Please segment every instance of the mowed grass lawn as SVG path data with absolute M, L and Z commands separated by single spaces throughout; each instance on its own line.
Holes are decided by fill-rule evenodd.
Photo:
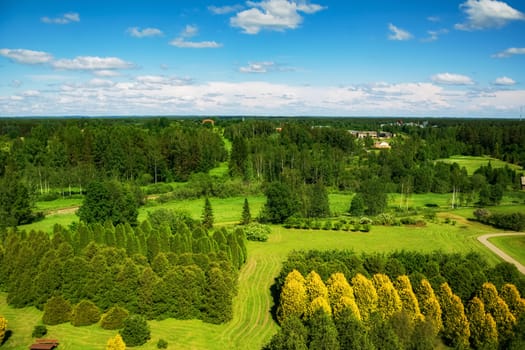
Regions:
M 504 251 L 523 265 L 525 265 L 525 236 L 504 236 L 500 237 L 489 238 L 489 241 Z
M 514 164 L 511 164 L 501 160 L 487 156 L 452 156 L 448 158 L 442 159 L 437 160 L 442 161 L 448 163 L 456 163 L 461 167 L 459 168 L 465 167 L 469 175 L 472 175 L 479 167 L 488 165 L 490 161 L 492 168 L 504 167 L 507 165 L 512 169 L 518 170 L 518 171 L 523 169 L 519 166 Z
M 270 313 L 273 302 L 270 292 L 270 288 L 279 272 L 283 261 L 290 251 L 302 249 L 319 249 L 323 250 L 346 249 L 358 252 L 387 252 L 404 249 L 425 252 L 436 250 L 465 253 L 473 251 L 480 253 L 488 259 L 490 263 L 496 263 L 497 259 L 476 240 L 477 235 L 486 232 L 475 225 L 471 226 L 467 224 L 448 225 L 431 223 L 424 227 L 392 227 L 374 226 L 370 233 L 360 233 L 337 231 L 289 230 L 275 226 L 268 242 L 248 242 L 248 260 L 240 271 L 238 294 L 234 300 L 234 316 L 232 321 L 221 325 L 207 324 L 197 320 L 176 320 L 150 321 L 152 339 L 146 344 L 136 349 L 156 350 L 156 343 L 161 338 L 169 342 L 169 349 L 260 349 L 278 329 Z M 60 349 L 80 350 L 103 349 L 108 338 L 116 332 L 102 330 L 98 325 L 76 328 L 68 324 L 56 326 L 49 326 L 47 338 L 56 338 L 61 342 Z M 0 314 L 6 316 L 14 335 L 3 345 L 2 349 L 26 349 L 32 343 L 31 334 L 32 328 L 40 321 L 41 312 L 33 308 L 13 309 L 5 305 L 5 294 L 0 296 Z

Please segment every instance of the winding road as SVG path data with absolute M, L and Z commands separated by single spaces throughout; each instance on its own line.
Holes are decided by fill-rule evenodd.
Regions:
M 525 236 L 525 233 L 498 233 L 494 234 L 489 234 L 483 235 L 478 237 L 478 241 L 480 242 L 497 255 L 501 258 L 507 262 L 514 264 L 521 273 L 525 275 L 525 266 L 520 263 L 490 242 L 489 243 L 489 239 L 493 237 L 510 236 Z

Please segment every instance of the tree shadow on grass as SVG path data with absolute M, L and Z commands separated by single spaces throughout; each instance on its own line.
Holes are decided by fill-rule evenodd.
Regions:
M 270 288 L 271 296 L 272 294 L 273 304 L 270 309 L 270 312 L 274 321 L 278 323 L 279 323 L 277 317 L 277 310 L 279 302 L 279 291 L 277 288 L 277 278 L 275 278 L 273 283 Z
M 10 330 L 6 330 L 4 336 L 4 338 L 2 342 L 0 342 L 0 347 L 7 342 L 12 335 L 14 333 Z

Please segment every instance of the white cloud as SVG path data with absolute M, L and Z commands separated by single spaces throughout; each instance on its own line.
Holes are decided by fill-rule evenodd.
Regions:
M 326 8 L 317 4 L 310 4 L 306 2 L 297 2 L 293 0 L 265 0 L 261 2 L 248 1 L 247 4 L 250 8 L 246 10 L 238 12 L 234 17 L 230 18 L 230 26 L 241 28 L 245 34 L 258 34 L 261 30 L 282 31 L 289 29 L 296 29 L 302 22 L 304 17 L 299 13 L 312 14 L 318 12 Z
M 213 6 L 208 6 L 208 10 L 214 14 L 218 15 L 222 15 L 231 13 L 239 11 L 245 8 L 241 5 L 225 6 L 215 6 L 211 5 Z
M 469 31 L 503 27 L 509 22 L 515 20 L 525 20 L 525 15 L 519 11 L 513 8 L 504 2 L 496 0 L 468 0 L 459 6 L 467 14 L 467 20 L 463 23 L 455 24 L 455 29 Z
M 391 40 L 404 41 L 409 40 L 413 38 L 413 35 L 407 31 L 399 28 L 394 25 L 391 22 L 388 26 L 388 28 L 391 32 L 388 37 L 390 41 Z
M 180 48 L 193 48 L 197 49 L 206 48 L 219 48 L 223 45 L 214 41 L 194 41 L 188 40 L 198 34 L 198 27 L 193 25 L 187 25 L 184 30 L 180 33 L 178 37 L 172 40 L 169 44 Z
M 437 84 L 448 85 L 470 85 L 474 84 L 473 80 L 469 77 L 464 75 L 447 73 L 441 73 L 433 76 L 431 78 L 432 81 Z
M 110 87 L 114 85 L 115 84 L 113 81 L 105 79 L 95 78 L 93 79 L 92 79 L 88 82 L 88 86 L 95 87 L 95 88 L 104 87 Z
M 52 18 L 48 17 L 42 17 L 41 20 L 43 23 L 52 24 L 67 24 L 73 22 L 79 22 L 80 18 L 79 14 L 74 12 L 70 12 L 65 14 L 61 17 Z
M 510 48 L 503 51 L 493 55 L 492 57 L 497 58 L 506 58 L 510 57 L 514 55 L 525 55 L 525 48 Z
M 252 62 L 254 63 L 250 63 L 246 66 L 240 67 L 239 70 L 242 73 L 266 73 L 273 69 L 275 67 L 275 63 L 273 62 Z
M 421 41 L 426 42 L 430 42 L 437 41 L 441 35 L 448 34 L 448 29 L 442 29 L 438 30 L 431 30 L 427 31 L 428 37 L 421 40 Z
M 73 59 L 62 59 L 54 61 L 51 63 L 53 67 L 57 69 L 70 70 L 103 70 L 124 69 L 128 69 L 133 67 L 134 65 L 119 58 L 115 57 L 82 56 L 79 56 Z
M 515 83 L 517 82 L 508 77 L 504 76 L 496 79 L 493 83 L 495 85 L 509 86 L 517 84 Z
M 35 97 L 40 95 L 40 91 L 36 90 L 27 90 L 22 93 L 22 95 L 25 97 Z
M 438 16 L 431 16 L 427 17 L 427 19 L 428 21 L 436 23 L 436 22 L 440 22 L 441 20 L 442 19 Z
M 3 48 L 5 49 L 0 49 L 0 55 L 8 58 L 13 61 L 17 63 L 26 64 L 43 64 L 52 61 L 53 57 L 51 54 L 45 52 L 22 49 L 7 49 Z
M 148 37 L 163 36 L 163 32 L 159 29 L 155 28 L 147 28 L 141 29 L 138 27 L 131 27 L 127 29 L 127 33 L 129 33 L 132 37 L 141 38 Z
M 93 71 L 93 74 L 99 77 L 107 77 L 105 78 L 111 77 L 115 77 L 120 75 L 120 73 L 116 71 L 112 70 L 97 70 Z

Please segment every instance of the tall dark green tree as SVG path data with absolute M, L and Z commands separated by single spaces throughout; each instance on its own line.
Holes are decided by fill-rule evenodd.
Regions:
M 295 195 L 287 185 L 279 182 L 273 182 L 268 187 L 265 192 L 267 200 L 263 210 L 263 218 L 268 221 L 274 223 L 283 223 L 288 218 L 296 213 L 299 208 L 297 199 Z
M 28 188 L 20 179 L 19 175 L 12 168 L 8 167 L 4 177 L 0 179 L 0 229 L 3 227 L 11 227 L 30 222 L 32 217 L 31 212 L 32 203 Z
M 208 197 L 206 197 L 205 200 L 202 216 L 202 223 L 205 228 L 209 229 L 213 228 L 214 221 L 213 210 L 210 202 Z
M 308 205 L 307 216 L 317 218 L 330 216 L 330 208 L 329 204 L 328 195 L 325 186 L 321 183 L 317 183 L 310 187 L 308 192 L 309 196 Z
M 379 178 L 375 178 L 367 179 L 362 183 L 360 187 L 359 192 L 362 196 L 365 207 L 365 213 L 368 215 L 376 215 L 384 212 L 387 207 L 387 195 L 384 182 Z
M 245 198 L 244 201 L 242 215 L 241 219 L 241 223 L 242 225 L 246 225 L 250 223 L 251 221 L 251 216 L 249 203 L 247 198 Z
M 124 321 L 124 325 L 123 329 L 119 332 L 126 345 L 132 347 L 142 345 L 146 343 L 151 337 L 150 329 L 145 318 L 141 316 L 137 315 L 131 315 Z
M 330 350 L 339 350 L 340 347 L 337 330 L 331 317 L 323 309 L 318 309 L 310 318 L 308 323 L 309 337 L 309 349 Z

